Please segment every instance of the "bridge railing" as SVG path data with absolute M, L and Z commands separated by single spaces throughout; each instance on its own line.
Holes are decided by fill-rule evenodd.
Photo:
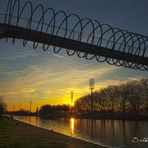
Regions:
M 66 30 L 66 29 L 62 27 L 59 30 L 59 26 L 56 26 L 50 25 L 48 30 L 49 30 L 51 31 L 47 33 L 51 34 L 53 32 L 53 36 L 54 34 L 55 36 L 58 31 L 58 36 L 64 37 L 63 36 L 63 35 Z M 80 32 L 79 32 L 75 30 L 71 31 L 73 30 L 67 29 L 67 32 L 66 37 L 68 37 L 73 40 L 78 40 L 80 37 Z M 0 12 L 0 22 L 3 22 L 4 19 L 7 15 L 8 17 L 11 16 L 13 18 L 11 23 L 12 25 L 16 25 L 16 24 L 18 17 L 19 16 L 14 16 Z M 107 42 L 108 44 L 108 49 L 112 49 L 114 45 L 114 43 L 111 39 L 109 42 L 109 44 L 107 39 L 102 38 L 102 42 L 101 46 L 104 47 L 106 47 Z M 20 17 L 19 19 L 20 23 L 21 21 L 20 26 L 25 28 L 27 27 L 23 24 L 27 24 L 29 20 L 28 18 Z M 87 39 L 88 39 L 90 35 L 85 33 L 82 33 L 81 36 L 81 42 L 84 42 L 85 43 Z M 36 20 L 32 20 L 32 24 L 30 29 L 35 30 L 36 30 L 36 26 L 39 22 Z M 124 49 L 124 45 L 122 43 L 118 42 L 116 45 L 116 46 L 118 49 L 121 45 L 121 49 Z M 43 27 L 44 25 L 42 32 L 45 32 L 45 30 L 48 26 L 48 24 L 47 23 L 43 23 Z M 100 37 L 96 36 L 94 36 L 94 40 L 98 41 L 99 39 L 100 41 Z M 144 51 L 144 49 L 141 49 L 139 55 L 142 56 L 142 54 Z M 148 52 L 146 49 L 145 55 L 148 56 Z M 136 50 L 138 47 L 133 46 L 134 50 Z M 130 45 L 126 45 L 127 47 L 127 49 L 130 48 Z M 125 52 L 128 53 L 128 49 L 127 51 L 125 48 Z M 54 33 L 53 31 L 54 30 Z M 88 42 L 89 44 L 89 41 Z M 95 43 L 94 44 L 95 46 Z
M 113 27 L 106 24 L 102 24 L 95 20 L 92 20 L 88 18 L 83 18 L 81 19 L 78 15 L 74 14 L 67 15 L 64 11 L 60 11 L 56 12 L 51 8 L 44 9 L 42 5 L 37 6 L 34 8 L 32 7 L 32 3 L 29 1 L 24 4 L 25 5 L 20 6 L 20 0 L 12 1 L 14 0 L 9 0 L 7 7 L 6 12 L 1 12 L 0 14 L 1 16 L 0 21 L 5 24 L 12 25 L 25 28 L 27 30 L 33 30 L 52 35 L 62 37 L 66 39 L 70 39 L 88 44 L 97 46 L 98 50 L 102 47 L 113 52 L 111 53 L 114 54 L 115 50 L 123 54 L 123 57 L 125 53 L 129 55 L 145 58 L 147 61 L 148 55 L 148 37 L 135 33 L 130 32 Z M 88 54 L 84 52 L 80 52 L 67 49 L 67 55 L 73 55 L 76 53 L 79 57 L 88 59 L 89 60 L 95 58 L 97 61 L 102 62 L 106 61 L 107 63 L 116 65 L 126 67 L 143 70 L 148 70 L 148 64 L 142 64 L 129 62 L 125 60 L 121 60 L 104 56 L 94 55 L 92 52 L 92 55 Z M 62 49 L 59 47 L 53 47 L 54 51 L 57 53 Z M 43 50 L 46 51 L 51 45 L 43 45 Z M 38 43 L 34 44 L 33 48 L 37 48 Z M 39 10 L 41 14 L 37 16 L 38 12 Z M 24 43 L 28 43 L 25 39 Z

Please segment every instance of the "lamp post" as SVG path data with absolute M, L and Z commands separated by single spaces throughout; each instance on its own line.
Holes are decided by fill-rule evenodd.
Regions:
M 32 103 L 31 99 L 30 102 L 30 115 L 31 115 Z
M 91 91 L 91 112 L 93 112 L 93 95 L 94 85 L 94 81 L 95 79 L 94 78 L 90 78 L 89 81 L 89 87 Z
M 72 89 L 71 94 L 71 103 L 70 107 L 71 111 L 71 115 L 73 116 L 73 112 L 74 100 L 73 102 L 74 93 Z
M 73 98 L 74 94 L 72 89 L 71 94 L 71 106 L 73 106 Z

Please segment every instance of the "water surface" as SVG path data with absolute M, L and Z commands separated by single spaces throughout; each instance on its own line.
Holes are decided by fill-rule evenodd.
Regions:
M 19 116 L 15 116 L 14 118 L 21 121 L 50 130 L 51 130 L 67 135 L 74 137 L 91 142 L 101 145 L 105 145 L 107 147 L 115 147 L 113 148 L 119 147 L 140 148 L 148 148 L 148 141 L 144 140 L 148 137 L 148 122 L 146 121 L 138 121 L 140 122 L 132 121 L 111 120 L 97 120 L 85 119 L 63 118 L 54 120 L 44 119 L 37 117 Z M 132 141 L 133 138 L 133 143 Z

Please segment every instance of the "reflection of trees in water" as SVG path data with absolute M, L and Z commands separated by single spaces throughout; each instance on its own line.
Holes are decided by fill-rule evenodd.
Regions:
M 137 121 L 130 121 L 133 123 L 131 124 L 130 125 L 129 131 L 130 130 L 131 137 L 136 137 L 140 136 L 140 132 L 141 134 L 140 129 L 141 128 L 139 122 Z
M 104 141 L 108 141 L 112 143 L 116 143 L 116 140 L 120 141 L 120 143 L 124 143 L 125 139 L 126 139 L 125 124 L 121 125 L 120 124 L 119 126 L 120 122 L 116 120 L 117 121 L 113 120 L 91 120 L 91 129 L 87 129 L 91 131 L 90 137 L 91 136 L 93 138 L 97 138 Z
M 105 130 L 107 130 L 106 125 L 106 121 L 104 120 L 100 120 L 86 119 L 87 120 L 83 119 L 78 119 L 77 126 L 74 127 L 76 127 L 78 131 L 83 131 L 83 133 L 85 133 L 91 137 L 94 138 L 92 137 L 106 136 L 107 131 Z
M 91 119 L 91 131 L 90 129 L 91 133 L 91 136 L 92 138 L 97 136 L 97 132 L 96 134 L 97 130 L 96 125 L 96 120 Z
M 111 127 L 112 131 L 112 135 L 113 137 L 115 133 L 114 129 L 115 130 L 114 124 L 114 120 L 111 120 Z
M 29 117 L 29 122 L 31 125 L 32 121 L 31 119 L 32 119 L 30 115 Z
M 73 122 L 70 122 L 71 120 L 67 118 L 66 120 L 65 118 L 61 119 L 53 120 L 43 119 L 36 117 L 20 117 L 20 120 L 24 120 L 29 123 L 29 119 L 31 122 L 31 123 L 36 124 L 42 127 L 47 128 L 50 130 L 52 130 L 51 129 L 64 134 L 67 134 L 81 138 L 83 138 L 83 137 L 87 139 L 92 140 L 96 142 L 100 142 L 104 144 L 120 146 L 123 145 L 127 145 L 130 147 L 132 143 L 131 140 L 134 137 L 146 137 L 148 132 L 148 127 L 147 129 L 148 123 L 146 122 L 127 121 L 117 120 L 101 120 L 81 119 L 74 119 Z M 73 133 L 71 133 L 71 127 L 70 123 L 73 124 Z
M 100 133 L 103 137 L 104 136 L 106 132 L 105 129 L 106 131 L 105 124 L 106 126 L 106 121 L 104 120 L 100 120 Z
M 37 126 L 39 123 L 39 118 L 37 117 L 35 117 L 36 121 Z
M 122 130 L 123 141 L 126 142 L 126 127 L 124 119 L 122 122 L 121 120 L 122 124 L 121 125 L 123 129 Z
M 91 138 L 100 140 L 105 141 L 108 143 L 110 143 L 111 142 L 113 144 L 118 143 L 125 144 L 130 142 L 131 138 L 133 135 L 136 136 L 140 135 L 140 127 L 138 122 L 117 120 L 101 120 L 85 119 L 78 119 L 77 122 L 77 126 L 75 126 L 76 130 L 82 131 L 84 133 L 90 136 Z

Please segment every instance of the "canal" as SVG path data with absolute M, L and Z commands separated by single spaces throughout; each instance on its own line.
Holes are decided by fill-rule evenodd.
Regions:
M 112 120 L 98 120 L 84 119 L 64 118 L 51 120 L 47 119 L 43 119 L 38 117 L 28 116 L 14 116 L 14 119 L 27 123 L 40 127 L 57 132 L 70 136 L 74 137 L 87 141 L 108 147 L 112 147 L 116 148 L 120 147 L 141 148 L 148 148 L 148 122 L 146 121 L 137 121 L 139 122 L 134 121 L 130 121 Z

